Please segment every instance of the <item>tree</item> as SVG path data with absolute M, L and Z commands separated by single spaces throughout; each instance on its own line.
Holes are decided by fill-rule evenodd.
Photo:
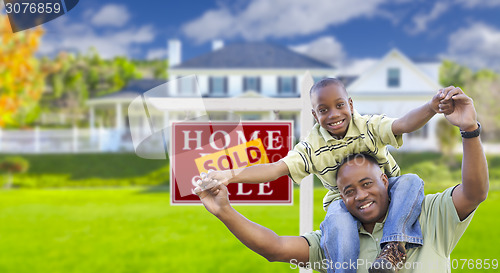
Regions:
M 45 64 L 50 64 L 57 63 L 61 67 L 49 74 L 47 78 L 47 88 L 49 92 L 44 93 L 42 100 L 42 106 L 45 111 L 54 112 L 54 109 L 73 118 L 73 123 L 76 123 L 78 117 L 86 113 L 86 108 L 85 101 L 90 97 L 95 97 L 111 93 L 121 89 L 132 79 L 140 78 L 141 76 L 137 70 L 133 62 L 124 57 L 118 57 L 108 60 L 103 60 L 95 49 L 91 49 L 87 54 L 71 54 L 64 52 L 59 53 L 54 59 L 45 58 L 41 61 Z
M 439 148 L 445 159 L 447 164 L 451 166 L 454 165 L 455 161 L 453 156 L 453 152 L 460 139 L 460 133 L 458 128 L 452 125 L 444 118 L 440 118 L 437 123 L 436 128 L 436 133 L 438 138 Z
M 7 181 L 4 185 L 5 190 L 6 189 L 10 189 L 12 187 L 13 181 L 13 174 L 18 173 L 22 173 L 26 172 L 29 168 L 29 162 L 25 159 L 21 157 L 8 157 L 1 161 L 0 164 L 0 171 L 6 173 L 7 177 Z
M 486 140 L 499 140 L 500 124 L 500 108 L 496 105 L 500 100 L 500 76 L 492 70 L 485 69 L 474 71 L 466 67 L 451 61 L 444 61 L 441 67 L 440 76 L 440 82 L 443 86 L 447 86 L 451 85 L 461 87 L 474 101 L 478 115 L 479 120 L 483 125 L 482 139 Z
M 39 45 L 40 39 L 43 34 L 42 28 L 38 27 L 33 29 L 15 33 L 11 32 L 7 16 L 0 15 L 0 127 L 9 126 L 23 126 L 36 118 L 38 109 L 38 102 L 44 88 L 44 74 L 35 55 Z

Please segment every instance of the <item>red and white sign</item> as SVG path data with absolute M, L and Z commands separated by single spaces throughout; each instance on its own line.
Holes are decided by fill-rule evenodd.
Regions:
M 276 162 L 285 157 L 292 146 L 292 121 L 279 121 L 259 122 L 243 121 L 239 123 L 225 122 L 176 122 L 172 123 L 170 179 L 171 177 L 171 203 L 176 205 L 189 204 L 201 204 L 199 198 L 190 191 L 194 188 L 192 182 L 198 180 L 200 173 L 210 170 L 221 170 L 234 169 L 272 162 Z M 291 179 L 287 176 L 283 176 L 274 181 L 257 184 L 236 183 L 228 185 L 230 203 L 247 204 L 293 204 L 293 188 Z

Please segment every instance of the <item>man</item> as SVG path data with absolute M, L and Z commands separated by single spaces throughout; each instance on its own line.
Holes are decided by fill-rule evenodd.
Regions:
M 462 184 L 440 193 L 426 196 L 422 204 L 422 212 L 419 219 L 424 239 L 424 247 L 408 249 L 406 264 L 398 264 L 397 268 L 389 267 L 382 262 L 376 265 L 368 263 L 374 260 L 380 250 L 379 241 L 382 235 L 382 230 L 388 208 L 389 200 L 387 191 L 389 182 L 387 177 L 370 157 L 361 154 L 347 158 L 339 169 L 337 175 L 337 181 L 341 196 L 349 212 L 362 223 L 359 230 L 360 244 L 360 254 L 356 264 L 336 264 L 324 259 L 325 255 L 320 247 L 321 231 L 308 233 L 303 236 L 278 236 L 272 231 L 248 220 L 230 206 L 227 195 L 227 188 L 222 184 L 215 188 L 198 193 L 206 209 L 219 218 L 236 237 L 248 247 L 270 261 L 279 261 L 308 266 L 325 273 L 327 269 L 355 268 L 360 272 L 383 272 L 450 272 L 449 256 L 471 220 L 474 211 L 480 203 L 486 199 L 489 184 L 486 160 L 479 137 L 480 126 L 477 122 L 473 101 L 458 88 L 458 91 L 447 95 L 443 100 L 452 99 L 455 104 L 455 112 L 444 117 L 452 124 L 459 127 L 462 132 L 463 143 Z M 330 220 L 327 216 L 323 225 L 327 225 Z

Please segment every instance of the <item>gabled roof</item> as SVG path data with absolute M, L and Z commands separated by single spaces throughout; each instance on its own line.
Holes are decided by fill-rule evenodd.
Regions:
M 405 65 L 421 78 L 423 82 L 427 83 L 430 86 L 437 90 L 441 87 L 440 85 L 421 70 L 416 64 L 400 51 L 394 48 L 390 51 L 375 65 L 366 71 L 362 73 L 362 75 L 353 81 L 349 86 L 350 90 L 355 90 L 362 83 L 371 77 L 374 73 L 376 71 L 392 58 L 397 57 Z
M 151 89 L 167 82 L 167 80 L 149 79 L 142 79 L 138 80 L 130 80 L 126 87 L 119 91 L 99 97 L 96 99 L 107 98 L 105 99 L 114 98 L 135 98 L 138 96 L 143 94 Z
M 286 69 L 288 68 L 293 69 L 309 68 L 310 69 L 333 69 L 334 67 L 326 63 L 314 59 L 305 55 L 292 51 L 286 47 L 272 44 L 257 42 L 252 42 L 248 43 L 238 43 L 226 45 L 222 48 L 192 59 L 191 59 L 171 68 L 176 69 L 209 68 L 211 69 L 226 68 L 248 68 L 267 69 L 271 68 Z

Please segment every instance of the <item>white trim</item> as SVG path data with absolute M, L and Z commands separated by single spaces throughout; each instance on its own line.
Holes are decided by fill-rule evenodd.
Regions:
M 233 75 L 242 75 L 247 76 L 254 75 L 258 76 L 263 75 L 289 76 L 293 76 L 302 75 L 306 69 L 312 74 L 320 76 L 329 75 L 337 75 L 339 71 L 335 68 L 327 69 L 328 68 L 318 69 L 305 68 L 297 69 L 286 69 L 272 68 L 268 69 L 262 68 L 169 68 L 169 76 L 174 74 L 179 76 L 186 75 L 202 75 L 215 76 L 222 75 L 226 76 Z

